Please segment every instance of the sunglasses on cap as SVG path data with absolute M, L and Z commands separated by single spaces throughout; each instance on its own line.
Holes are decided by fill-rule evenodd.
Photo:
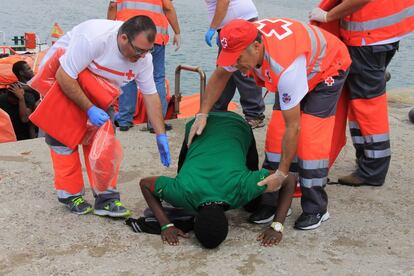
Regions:
M 127 35 L 128 41 L 130 45 L 133 49 L 134 50 L 136 55 L 140 55 L 140 56 L 148 53 L 152 53 L 154 49 L 154 47 L 153 47 L 149 49 L 142 49 L 137 47 L 133 45 L 131 39 Z

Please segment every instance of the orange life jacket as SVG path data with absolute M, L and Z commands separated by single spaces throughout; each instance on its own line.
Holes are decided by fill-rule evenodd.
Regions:
M 307 73 L 309 92 L 319 83 L 323 81 L 328 77 L 338 75 L 339 70 L 347 70 L 351 62 L 346 46 L 337 38 L 333 35 L 317 27 L 291 19 L 283 18 L 271 18 L 254 22 L 262 35 L 265 46 L 265 50 L 261 73 L 263 80 L 254 72 L 252 72 L 258 85 L 262 86 L 273 92 L 277 91 L 278 84 L 280 77 L 283 73 L 294 61 L 299 56 L 305 54 L 307 63 Z
M 32 122 L 51 136 L 63 144 L 73 149 L 82 141 L 87 129 L 87 113 L 83 111 L 63 93 L 55 78 L 56 72 L 60 66 L 59 59 L 64 53 L 65 49 L 59 48 L 45 63 L 39 73 L 32 79 L 31 86 L 40 91 L 45 97 L 29 118 Z M 104 78 L 94 74 L 86 69 L 78 75 L 78 81 L 82 89 L 93 104 L 105 110 L 112 104 L 119 95 L 119 89 Z
M 5 111 L 0 108 L 0 143 L 12 142 L 16 141 L 16 137 L 12 123 L 9 116 Z
M 141 15 L 145 15 L 151 18 L 155 24 L 157 29 L 157 35 L 155 41 L 156 44 L 165 45 L 169 42 L 168 27 L 168 21 L 164 13 L 163 8 L 162 0 L 143 0 L 139 1 L 129 0 L 117 0 L 117 9 L 116 20 L 125 21 L 129 19 L 134 16 Z
M 377 0 L 370 2 L 357 11 L 350 15 L 345 17 L 341 21 L 341 36 L 343 40 L 347 45 L 354 46 L 368 45 L 374 43 L 394 38 L 408 33 L 414 30 L 414 0 Z

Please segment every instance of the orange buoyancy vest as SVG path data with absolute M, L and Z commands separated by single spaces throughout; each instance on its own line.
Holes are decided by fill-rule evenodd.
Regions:
M 368 3 L 359 10 L 348 16 L 344 17 L 341 21 L 341 36 L 346 45 L 355 46 L 369 45 L 374 43 L 383 41 L 404 35 L 414 30 L 414 0 L 376 0 Z
M 335 36 L 315 26 L 295 20 L 284 18 L 271 18 L 269 19 L 264 19 L 255 22 L 259 31 L 261 32 L 265 47 L 264 59 L 261 69 L 261 79 L 254 70 L 252 73 L 258 85 L 262 86 L 273 92 L 278 91 L 278 83 L 281 76 L 286 69 L 301 55 L 305 54 L 307 65 L 307 75 L 309 91 L 313 90 L 317 84 L 323 81 L 328 77 L 338 75 L 339 70 L 346 71 L 351 64 L 351 60 L 346 46 Z
M 165 45 L 169 42 L 168 27 L 168 22 L 167 18 L 164 13 L 163 8 L 162 0 L 143 0 L 139 1 L 129 0 L 128 1 L 122 0 L 117 0 L 117 9 L 116 20 L 125 21 L 129 19 L 134 16 L 141 15 L 145 15 L 150 17 L 155 24 L 157 29 L 157 33 L 155 41 L 156 44 Z

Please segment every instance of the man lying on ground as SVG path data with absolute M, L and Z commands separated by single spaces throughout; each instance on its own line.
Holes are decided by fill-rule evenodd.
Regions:
M 209 123 L 201 136 L 197 136 L 189 148 L 187 148 L 187 142 L 189 132 L 194 120 L 189 121 L 186 125 L 185 139 L 179 156 L 178 175 L 174 178 L 163 176 L 148 177 L 141 180 L 140 185 L 144 197 L 160 225 L 162 240 L 171 245 L 175 245 L 179 243 L 178 237 L 188 237 L 183 231 L 170 222 L 159 200 L 166 201 L 175 207 L 196 212 L 194 223 L 194 231 L 197 238 L 205 248 L 215 248 L 226 238 L 228 231 L 228 222 L 224 212 L 230 209 L 242 207 L 264 192 L 280 190 L 280 201 L 273 224 L 257 237 L 263 246 L 270 246 L 278 244 L 282 240 L 283 223 L 291 203 L 294 186 L 288 186 L 286 181 L 280 186 L 270 187 L 257 185 L 259 182 L 269 175 L 269 171 L 264 169 L 258 170 L 258 158 L 254 136 L 249 126 L 241 116 L 231 112 L 210 112 L 208 116 Z

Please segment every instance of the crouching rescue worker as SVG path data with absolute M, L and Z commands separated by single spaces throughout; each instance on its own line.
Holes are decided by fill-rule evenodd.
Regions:
M 223 48 L 217 60 L 218 66 L 209 81 L 202 100 L 200 111 L 190 133 L 189 143 L 195 135 L 201 135 L 207 123 L 214 123 L 205 116 L 215 103 L 233 71 L 238 70 L 245 74 L 253 74 L 257 83 L 272 92 L 276 92 L 275 104 L 267 135 L 266 160 L 276 171 L 259 184 L 279 187 L 285 180 L 295 182 L 294 174 L 288 179 L 289 172 L 294 173 L 298 172 L 302 191 L 301 203 L 303 212 L 294 224 L 297 229 L 314 229 L 330 217 L 327 208 L 327 195 L 324 189 L 327 181 L 329 158 L 335 119 L 336 105 L 351 62 L 345 45 L 336 37 L 314 26 L 287 18 L 269 18 L 254 22 L 237 19 L 227 24 L 220 33 L 220 41 Z
M 289 186 L 287 182 L 280 182 L 273 186 L 271 191 L 269 187 L 257 185 L 259 182 L 269 175 L 269 171 L 265 169 L 258 170 L 258 157 L 253 133 L 248 123 L 240 115 L 230 112 L 209 112 L 208 117 L 209 123 L 205 129 L 203 135 L 194 139 L 191 147 L 187 149 L 188 137 L 192 125 L 197 119 L 187 122 L 185 138 L 180 154 L 178 166 L 178 175 L 174 178 L 163 176 L 150 177 L 142 179 L 140 184 L 143 195 L 161 227 L 161 234 L 163 241 L 171 245 L 178 245 L 178 236 L 187 237 L 182 230 L 175 226 L 166 215 L 160 203 L 160 198 L 176 207 L 196 212 L 194 223 L 194 231 L 197 238 L 202 245 L 207 248 L 214 248 L 224 241 L 228 232 L 228 221 L 224 212 L 230 209 L 242 207 L 264 192 L 280 190 L 280 200 L 274 221 L 270 227 L 257 237 L 262 246 L 270 246 L 278 244 L 282 240 L 283 224 L 292 200 L 295 184 Z M 132 226 L 133 222 L 130 218 L 126 223 Z M 139 225 L 135 229 L 144 228 Z
M 154 84 L 152 58 L 149 53 L 153 48 L 157 28 L 148 16 L 136 16 L 125 22 L 106 20 L 89 20 L 78 25 L 58 40 L 46 55 L 43 64 L 60 48 L 65 49 L 65 53 L 59 58 L 60 66 L 56 74 L 56 79 L 64 95 L 85 113 L 92 124 L 99 127 L 112 118 L 113 112 L 112 106 L 105 110 L 98 107 L 88 98 L 78 82 L 78 75 L 86 69 L 96 75 L 107 79 L 118 87 L 122 87 L 134 79 L 142 91 L 149 118 L 153 124 L 157 135 L 156 138 L 163 165 L 170 166 L 170 157 L 168 141 L 165 131 L 161 103 Z M 94 193 L 95 199 L 94 209 L 83 197 L 84 193 L 84 186 L 78 148 L 72 149 L 52 137 L 50 133 L 46 137 L 46 142 L 50 145 L 55 179 L 55 187 L 59 201 L 67 206 L 71 212 L 78 214 L 86 214 L 93 210 L 96 215 L 119 217 L 129 216 L 130 212 L 120 201 L 120 195 L 116 188 L 116 179 L 106 191 L 98 194 Z M 90 147 L 84 146 L 84 153 L 87 172 L 91 183 L 91 170 L 88 158 Z M 65 127 L 65 122 L 61 122 L 62 131 Z M 49 114 L 51 118 L 55 114 Z

